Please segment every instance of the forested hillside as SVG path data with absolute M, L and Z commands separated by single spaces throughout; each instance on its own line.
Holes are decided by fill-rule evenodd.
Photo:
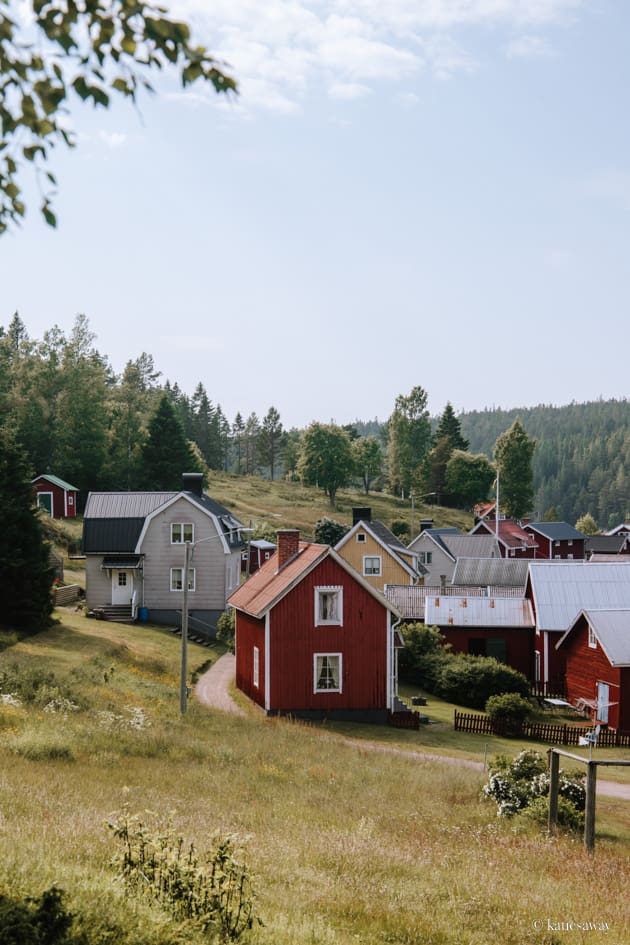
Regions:
M 541 517 L 554 508 L 559 519 L 575 523 L 582 514 L 590 513 L 602 528 L 615 525 L 630 513 L 630 403 L 626 400 L 610 400 L 556 407 L 544 405 L 509 410 L 495 409 L 460 414 L 461 427 L 473 452 L 483 452 L 491 457 L 496 439 L 516 418 L 520 418 L 528 434 L 537 440 L 533 461 L 535 492 L 534 514 Z

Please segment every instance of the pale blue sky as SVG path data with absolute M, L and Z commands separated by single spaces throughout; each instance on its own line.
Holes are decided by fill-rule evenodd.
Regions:
M 183 0 L 170 6 L 194 22 L 196 37 L 229 63 L 242 88 L 239 100 L 228 104 L 201 88 L 184 95 L 166 78 L 157 98 L 142 100 L 139 114 L 121 100 L 109 113 L 77 105 L 70 116 L 80 144 L 72 153 L 57 149 L 52 163 L 60 184 L 57 231 L 46 228 L 33 208 L 22 228 L 0 239 L 0 323 L 6 325 L 17 308 L 34 338 L 56 323 L 68 332 L 77 313 L 84 312 L 115 369 L 148 350 L 162 374 L 190 393 L 199 380 L 230 418 L 276 405 L 286 427 L 320 420 L 387 419 L 397 395 L 422 384 L 434 415 L 450 400 L 457 410 L 627 396 L 626 363 L 630 290 L 630 166 L 628 104 L 630 61 L 630 5 L 621 0 Z

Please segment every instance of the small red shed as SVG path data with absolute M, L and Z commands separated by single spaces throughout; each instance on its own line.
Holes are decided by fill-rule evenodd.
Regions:
M 572 625 L 557 643 L 557 649 L 566 655 L 566 694 L 569 701 L 590 711 L 593 720 L 625 733 L 630 733 L 630 609 L 618 610 L 582 610 Z
M 31 481 L 34 488 L 36 504 L 54 518 L 73 518 L 77 515 L 76 508 L 78 489 L 58 477 L 48 474 L 38 476 Z
M 397 609 L 329 546 L 299 541 L 298 530 L 279 531 L 277 552 L 227 600 L 236 609 L 236 686 L 270 714 L 289 714 L 304 718 L 385 722 L 397 706 L 397 650 L 403 643 L 391 619 L 400 617 Z

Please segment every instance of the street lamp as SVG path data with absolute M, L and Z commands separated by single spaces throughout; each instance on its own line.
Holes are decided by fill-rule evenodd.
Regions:
M 180 686 L 180 711 L 183 716 L 186 712 L 188 691 L 187 684 L 187 649 L 189 614 L 189 602 L 188 598 L 189 588 L 189 571 L 194 549 L 198 544 L 214 540 L 227 538 L 224 532 L 194 541 L 186 541 L 184 548 L 183 600 L 182 609 L 182 640 Z M 231 528 L 227 534 L 228 539 L 235 532 L 252 532 L 252 528 Z

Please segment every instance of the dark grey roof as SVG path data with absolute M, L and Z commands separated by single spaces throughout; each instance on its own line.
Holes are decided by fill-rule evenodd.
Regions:
M 107 569 L 111 568 L 120 569 L 136 569 L 140 567 L 142 556 L 136 554 L 134 555 L 108 555 L 104 556 L 101 566 L 102 569 Z
M 479 558 L 501 558 L 500 549 L 495 537 L 488 535 L 460 535 L 444 535 L 441 541 L 455 559 L 462 557 Z
M 587 553 L 610 554 L 619 554 L 625 545 L 627 538 L 626 534 L 619 534 L 615 535 L 597 535 L 587 537 L 585 545 Z
M 98 519 L 84 519 L 82 548 L 84 553 L 95 553 L 104 552 L 109 553 L 134 552 L 145 520 L 144 518 L 128 518 Z
M 584 540 L 587 536 L 580 532 L 567 522 L 545 522 L 531 523 L 531 522 L 524 526 L 525 529 L 530 528 L 536 531 L 547 538 L 554 541 L 567 540 Z
M 385 544 L 397 552 L 403 552 L 409 554 L 408 549 L 393 532 L 379 520 L 372 520 L 360 523 L 369 530 Z
M 422 534 L 426 534 L 432 538 L 446 553 L 452 557 L 455 557 L 448 547 L 447 540 L 448 536 L 454 537 L 463 535 L 460 529 L 456 527 L 445 527 L 441 528 L 436 528 L 425 529 L 418 537 L 421 537 Z

